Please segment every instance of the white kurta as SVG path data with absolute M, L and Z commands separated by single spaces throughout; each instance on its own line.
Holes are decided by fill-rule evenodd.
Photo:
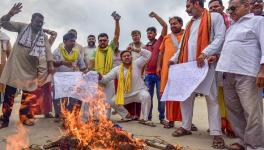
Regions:
M 148 61 L 150 58 L 151 54 L 152 53 L 147 50 L 142 49 L 140 53 L 140 57 L 132 62 L 132 71 L 131 88 L 130 92 L 126 94 L 124 94 L 125 100 L 125 104 L 128 104 L 134 102 L 141 102 L 142 104 L 142 110 L 144 119 L 147 120 L 149 111 L 150 109 L 150 96 L 148 92 L 144 82 L 141 76 L 141 73 L 142 69 Z M 120 66 L 118 66 L 113 69 L 107 74 L 103 76 L 103 79 L 99 82 L 105 84 L 114 80 L 114 79 L 118 79 L 120 68 Z M 115 103 L 115 96 L 114 96 L 109 103 L 115 109 L 116 109 L 119 114 L 124 118 L 127 114 L 128 113 L 126 109 L 122 106 L 117 106 Z M 128 70 L 125 67 L 124 71 L 124 75 L 125 77 Z
M 213 135 L 221 135 L 221 124 L 219 107 L 217 97 L 217 88 L 215 74 L 215 68 L 216 64 L 211 64 L 208 73 L 205 79 L 207 83 L 209 81 L 211 85 L 210 90 L 210 94 L 206 96 L 207 105 L 208 109 L 209 122 L 210 134 Z M 220 53 L 224 40 L 226 28 L 223 17 L 220 14 L 216 13 L 211 13 L 211 23 L 210 44 L 203 50 L 203 54 L 204 53 L 208 56 Z M 197 43 L 199 28 L 201 22 L 201 18 L 197 18 L 199 19 L 194 20 L 190 31 L 190 36 L 188 40 L 188 61 L 195 61 L 196 59 L 196 53 Z M 188 130 L 192 129 L 191 128 L 193 112 L 193 107 L 195 96 L 194 92 L 186 101 L 182 102 L 181 103 L 181 110 L 183 118 L 182 125 L 182 127 Z M 180 51 L 176 51 L 178 52 L 171 58 L 171 61 L 177 62 L 179 55 Z

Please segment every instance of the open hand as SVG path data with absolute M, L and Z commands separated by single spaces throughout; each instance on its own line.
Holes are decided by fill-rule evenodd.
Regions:
M 20 12 L 21 12 L 22 7 L 23 7 L 21 2 L 17 3 L 15 3 L 8 13 L 9 15 L 14 16 L 14 15 L 19 13 Z

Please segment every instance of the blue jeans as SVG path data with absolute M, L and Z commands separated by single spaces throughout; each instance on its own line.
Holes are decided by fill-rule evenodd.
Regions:
M 155 84 L 156 86 L 156 93 L 158 101 L 159 120 L 163 120 L 165 117 L 165 102 L 161 102 L 160 99 L 161 101 L 160 90 L 160 78 L 155 74 L 148 74 L 145 78 L 145 82 L 151 97 L 151 105 L 150 112 L 148 118 L 150 121 L 152 118 L 153 101 L 154 92 Z

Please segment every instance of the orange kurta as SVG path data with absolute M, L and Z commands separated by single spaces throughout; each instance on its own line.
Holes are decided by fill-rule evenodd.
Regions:
M 162 43 L 160 47 L 160 51 L 163 52 L 162 65 L 161 74 L 161 78 L 160 91 L 162 94 L 164 90 L 168 79 L 168 69 L 169 71 L 168 65 L 169 61 L 171 58 L 176 52 L 176 50 L 171 37 L 170 33 L 169 35 L 165 36 Z M 168 121 L 181 121 L 182 119 L 180 107 L 180 103 L 179 102 L 171 101 L 166 101 L 166 117 Z M 183 35 L 183 32 L 180 33 L 176 35 L 178 42 L 179 44 Z

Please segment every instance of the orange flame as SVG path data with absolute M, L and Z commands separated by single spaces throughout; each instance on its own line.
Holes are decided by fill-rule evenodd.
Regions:
M 6 150 L 19 150 L 29 147 L 29 140 L 27 136 L 28 130 L 24 127 L 23 126 L 21 123 L 18 123 L 17 126 L 17 133 L 13 135 L 11 135 L 7 137 L 7 141 Z
M 104 95 L 102 89 L 98 89 L 98 91 L 95 97 L 87 97 L 82 101 L 88 102 L 89 108 L 88 115 L 89 113 L 89 118 L 87 122 L 83 122 L 79 113 L 76 109 L 72 112 L 68 112 L 65 108 L 61 108 L 65 119 L 65 123 L 66 131 L 64 134 L 72 137 L 78 141 L 78 146 L 84 148 L 82 147 L 87 147 L 91 149 L 116 149 L 120 145 L 131 144 L 138 147 L 143 147 L 144 143 L 138 139 L 134 139 L 131 134 L 121 130 L 114 127 L 113 121 L 108 120 L 106 116 L 106 111 L 109 106 L 105 101 Z M 141 148 L 136 148 L 139 149 Z

